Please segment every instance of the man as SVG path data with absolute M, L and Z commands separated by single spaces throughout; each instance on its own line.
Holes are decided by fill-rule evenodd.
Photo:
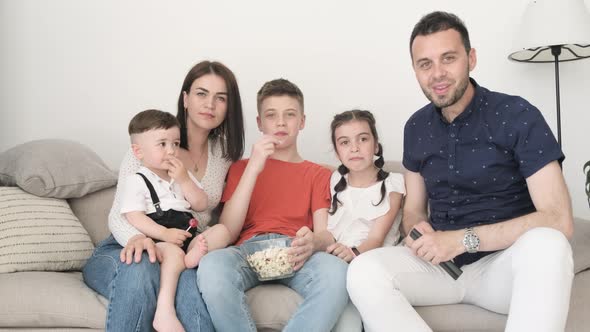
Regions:
M 387 331 L 394 327 L 401 331 L 427 331 L 431 330 L 411 306 L 459 303 L 470 303 L 508 316 L 506 331 L 563 331 L 566 323 L 573 272 L 572 252 L 568 240 L 573 232 L 571 204 L 560 166 L 564 156 L 540 112 L 523 98 L 490 91 L 478 85 L 468 74 L 476 66 L 476 51 L 471 48 L 467 29 L 459 18 L 450 13 L 434 12 L 423 17 L 415 26 L 410 41 L 412 62 L 419 85 L 431 103 L 417 111 L 405 125 L 403 162 L 408 171 L 406 177 L 407 195 L 403 211 L 403 231 L 407 234 L 414 228 L 424 235 L 416 240 L 405 238 L 406 247 L 383 248 L 368 253 L 354 260 L 349 269 L 348 284 L 349 295 L 361 313 L 367 331 Z M 456 280 L 452 279 L 438 264 L 450 260 L 463 269 L 463 274 Z M 537 301 L 539 294 L 543 294 L 543 301 Z

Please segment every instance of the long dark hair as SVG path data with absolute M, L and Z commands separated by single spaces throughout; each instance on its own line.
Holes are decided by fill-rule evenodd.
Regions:
M 378 144 L 378 150 L 375 154 L 378 158 L 374 161 L 374 165 L 378 168 L 377 177 L 377 181 L 382 181 L 380 192 L 381 192 L 381 198 L 374 206 L 379 205 L 385 199 L 386 193 L 385 183 L 384 181 L 390 174 L 382 169 L 384 165 L 383 150 L 382 146 L 379 140 L 376 128 L 375 119 L 371 112 L 366 110 L 356 110 L 345 111 L 339 114 L 335 115 L 331 125 L 331 138 L 335 151 L 336 149 L 336 143 L 335 130 L 342 125 L 351 121 L 365 121 L 368 125 L 375 140 Z M 335 193 L 332 199 L 332 203 L 331 210 L 328 212 L 332 215 L 336 213 L 338 206 L 342 204 L 338 198 L 338 194 L 348 187 L 344 175 L 349 173 L 349 169 L 343 164 L 338 167 L 338 171 L 341 175 L 341 178 L 334 188 Z
M 232 71 L 221 63 L 212 61 L 202 61 L 194 66 L 187 74 L 183 83 L 178 100 L 178 107 L 177 118 L 180 124 L 181 138 L 180 146 L 189 150 L 186 117 L 186 111 L 184 105 L 184 93 L 189 94 L 191 86 L 196 79 L 208 74 L 213 74 L 219 76 L 225 81 L 227 92 L 227 110 L 225 118 L 219 126 L 210 131 L 209 138 L 220 142 L 222 149 L 222 155 L 226 160 L 236 161 L 240 159 L 244 150 L 244 124 L 241 99 L 236 79 Z

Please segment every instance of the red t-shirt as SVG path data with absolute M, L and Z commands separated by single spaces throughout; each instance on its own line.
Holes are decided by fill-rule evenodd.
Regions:
M 286 162 L 272 159 L 267 159 L 263 170 L 258 176 L 251 197 L 243 227 L 236 244 L 239 244 L 257 234 L 270 232 L 290 236 L 294 236 L 301 227 L 306 226 L 313 230 L 313 212 L 319 209 L 330 207 L 330 191 L 329 184 L 331 172 L 326 168 L 308 161 L 297 163 Z M 248 163 L 248 159 L 235 162 L 229 169 L 227 183 L 220 202 L 226 202 L 231 198 Z

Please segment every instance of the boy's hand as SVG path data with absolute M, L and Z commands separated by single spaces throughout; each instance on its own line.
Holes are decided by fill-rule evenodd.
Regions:
M 306 225 L 298 230 L 294 239 L 291 244 L 291 248 L 290 253 L 292 256 L 291 262 L 294 264 L 294 272 L 300 269 L 308 258 L 313 254 L 313 240 L 314 234 Z
M 352 249 L 342 244 L 337 242 L 327 247 L 326 252 L 342 259 L 348 263 L 356 256 L 352 250 Z
M 167 162 L 168 160 L 169 166 L 168 171 L 168 175 L 178 183 L 184 183 L 190 180 L 188 173 L 181 160 L 173 156 L 169 156 Z
M 253 168 L 258 174 L 263 170 L 265 163 L 269 156 L 275 152 L 276 146 L 281 143 L 277 138 L 271 135 L 263 135 L 253 146 L 248 166 Z
M 169 243 L 171 243 L 180 246 L 182 246 L 185 240 L 188 238 L 192 237 L 192 234 L 186 231 L 178 229 L 173 228 L 169 228 L 164 231 L 161 241 L 162 240 Z

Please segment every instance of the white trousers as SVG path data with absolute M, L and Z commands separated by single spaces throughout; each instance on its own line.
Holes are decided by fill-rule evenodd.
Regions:
M 506 331 L 558 332 L 565 329 L 569 306 L 570 294 L 573 277 L 573 261 L 571 247 L 565 236 L 560 232 L 550 228 L 536 228 L 524 233 L 510 248 L 487 256 L 474 263 L 462 267 L 463 273 L 456 282 L 439 266 L 435 266 L 416 257 L 407 247 L 401 246 L 380 248 L 367 252 L 353 260 L 348 270 L 347 287 L 352 301 L 361 314 L 366 331 L 432 331 L 411 306 L 420 306 L 465 303 L 476 305 L 491 311 L 508 315 Z M 459 321 L 465 317 L 455 317 Z

